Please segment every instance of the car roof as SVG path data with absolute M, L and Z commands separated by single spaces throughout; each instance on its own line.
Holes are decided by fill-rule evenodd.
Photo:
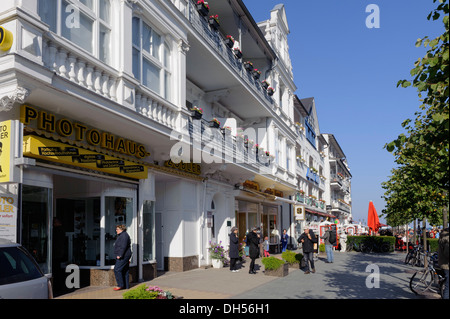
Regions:
M 0 246 L 10 246 L 8 247 L 21 246 L 17 243 L 16 243 L 4 238 L 0 238 Z

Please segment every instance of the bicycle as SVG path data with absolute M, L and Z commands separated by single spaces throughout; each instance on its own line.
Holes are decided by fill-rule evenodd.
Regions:
M 405 264 L 410 264 L 413 266 L 423 267 L 424 266 L 423 259 L 424 253 L 423 246 L 419 244 L 413 247 L 413 249 L 408 252 L 405 258 Z
M 424 293 L 428 291 L 435 293 L 439 293 L 442 299 L 445 283 L 445 273 L 440 269 L 435 267 L 434 265 L 437 261 L 437 253 L 430 256 L 428 252 L 425 257 L 429 258 L 428 267 L 415 272 L 413 276 L 411 277 L 409 285 L 411 290 L 415 295 L 419 295 Z

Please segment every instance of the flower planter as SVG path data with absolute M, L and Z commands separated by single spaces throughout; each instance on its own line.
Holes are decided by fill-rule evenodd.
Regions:
M 214 18 L 209 18 L 208 22 L 209 22 L 210 27 L 216 31 L 219 29 L 219 25 L 218 21 Z
M 217 128 L 221 127 L 220 126 L 220 124 L 214 121 L 211 121 L 210 123 L 210 127 Z
M 225 43 L 229 48 L 233 48 L 234 44 L 234 41 L 232 39 L 228 38 L 225 39 Z
M 257 71 L 253 70 L 252 73 L 253 78 L 255 79 L 259 79 L 260 77 L 260 73 Z
M 262 88 L 266 90 L 268 89 L 269 85 L 268 83 L 263 81 L 261 84 Z
M 268 91 L 267 92 L 269 96 L 272 96 L 274 94 L 274 90 L 270 88 L 266 90 Z
M 238 59 L 242 58 L 242 53 L 239 49 L 235 49 L 233 50 L 235 55 Z
M 201 4 L 196 4 L 196 8 L 200 15 L 204 16 L 208 16 L 209 12 L 209 10 L 204 4 L 200 3 Z
M 278 269 L 272 270 L 265 269 L 264 275 L 271 276 L 282 277 L 287 276 L 289 272 L 289 264 L 285 263 L 280 267 Z
M 197 111 L 191 111 L 191 117 L 194 119 L 201 119 L 202 117 L 202 113 L 201 113 Z
M 223 264 L 222 260 L 218 259 L 212 259 L 212 264 L 213 268 L 214 268 L 218 269 L 223 268 Z
M 252 64 L 248 62 L 245 62 L 244 64 L 244 68 L 248 71 L 250 72 L 253 71 L 253 67 L 254 68 Z

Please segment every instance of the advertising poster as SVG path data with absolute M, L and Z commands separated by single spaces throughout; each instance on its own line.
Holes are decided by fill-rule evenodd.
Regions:
M 11 175 L 10 168 L 11 156 L 10 152 L 11 134 L 11 120 L 8 121 L 0 122 L 0 183 L 10 182 Z
M 0 194 L 0 237 L 11 241 L 16 243 L 17 209 L 17 195 L 7 194 Z

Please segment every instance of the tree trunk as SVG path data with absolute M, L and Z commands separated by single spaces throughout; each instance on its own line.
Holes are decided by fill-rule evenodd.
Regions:
M 423 240 L 424 258 L 424 268 L 427 268 L 428 266 L 428 261 L 426 253 L 426 251 L 428 251 L 427 239 L 426 234 L 426 219 L 424 216 L 423 221 L 423 225 L 422 236 Z

